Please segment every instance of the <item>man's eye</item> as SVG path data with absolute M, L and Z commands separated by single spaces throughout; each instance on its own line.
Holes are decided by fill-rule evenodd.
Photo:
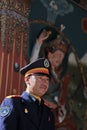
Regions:
M 40 77 L 39 78 L 40 80 L 44 80 Z

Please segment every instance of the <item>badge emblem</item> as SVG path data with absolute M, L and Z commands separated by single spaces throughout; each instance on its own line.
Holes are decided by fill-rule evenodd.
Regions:
M 44 61 L 44 65 L 47 69 L 49 66 L 49 62 L 46 58 Z
M 3 106 L 5 107 L 0 107 L 0 116 L 3 117 L 7 116 L 9 114 L 10 110 L 11 109 L 7 106 Z

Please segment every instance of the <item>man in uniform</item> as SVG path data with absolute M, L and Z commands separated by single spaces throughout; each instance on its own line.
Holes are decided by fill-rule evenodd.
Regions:
M 48 60 L 44 58 L 40 58 L 20 69 L 21 75 L 23 73 L 26 86 L 26 90 L 21 94 L 23 95 L 14 95 L 6 97 L 1 104 L 0 109 L 0 130 L 54 130 L 54 118 L 53 114 L 50 109 L 45 105 L 43 100 L 41 97 L 47 92 L 49 84 L 50 74 L 50 64 Z

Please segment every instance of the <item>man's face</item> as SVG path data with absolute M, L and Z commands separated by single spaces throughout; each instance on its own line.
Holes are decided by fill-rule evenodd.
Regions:
M 29 78 L 29 91 L 30 93 L 41 97 L 42 96 L 47 92 L 49 84 L 49 77 L 45 76 L 37 75 L 31 75 Z
M 55 68 L 60 66 L 64 58 L 64 53 L 60 50 L 58 50 L 53 53 L 49 52 L 48 57 L 49 61 L 51 62 L 52 68 L 54 71 L 55 69 Z

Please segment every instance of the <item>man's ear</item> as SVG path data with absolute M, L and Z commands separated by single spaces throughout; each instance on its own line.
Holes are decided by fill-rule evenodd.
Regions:
M 24 77 L 24 80 L 26 84 L 29 83 L 29 76 L 25 76 L 27 77 Z

